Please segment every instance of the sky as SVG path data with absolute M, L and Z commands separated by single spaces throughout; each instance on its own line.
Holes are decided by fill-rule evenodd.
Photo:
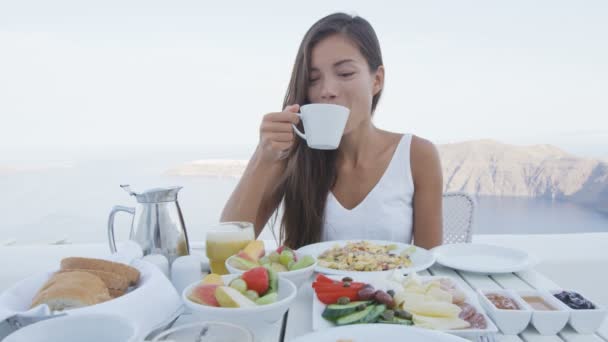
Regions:
M 515 144 L 553 144 L 579 154 L 608 158 L 608 1 L 463 1 L 446 0 L 385 2 L 379 1 L 144 1 L 0 1 L 0 149 L 36 148 L 211 145 L 222 146 L 254 146 L 258 139 L 260 122 L 264 113 L 280 111 L 297 48 L 305 32 L 317 19 L 337 11 L 360 15 L 371 23 L 379 37 L 386 70 L 385 90 L 374 120 L 380 128 L 398 132 L 410 132 L 439 143 L 489 138 Z

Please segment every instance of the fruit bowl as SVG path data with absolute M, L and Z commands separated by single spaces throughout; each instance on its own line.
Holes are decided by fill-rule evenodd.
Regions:
M 193 301 L 189 297 L 194 288 L 202 283 L 198 281 L 186 287 L 182 293 L 182 299 L 186 306 L 195 314 L 206 319 L 212 319 L 216 321 L 246 323 L 251 324 L 254 322 L 274 323 L 281 319 L 289 307 L 291 302 L 295 299 L 297 292 L 295 285 L 289 280 L 284 278 L 279 277 L 278 282 L 278 295 L 276 301 L 270 304 L 245 307 L 218 307 L 201 304 Z M 237 274 L 229 274 L 221 277 L 226 287 L 233 280 L 240 276 Z
M 288 279 L 298 288 L 307 280 L 311 277 L 317 264 L 317 260 L 313 257 L 308 257 L 312 259 L 312 264 L 300 269 L 292 270 L 276 270 L 280 278 Z M 239 264 L 234 262 L 237 257 L 236 255 L 230 257 L 226 260 L 225 265 L 226 269 L 232 274 L 243 274 L 246 270 L 234 266 L 235 264 Z M 295 250 L 296 259 L 301 260 L 305 256 Z M 267 250 L 266 255 L 271 254 L 272 250 Z

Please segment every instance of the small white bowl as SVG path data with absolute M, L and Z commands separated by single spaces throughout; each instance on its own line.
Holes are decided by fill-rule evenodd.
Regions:
M 516 292 L 532 313 L 531 322 L 541 335 L 554 335 L 563 329 L 569 320 L 570 314 L 560 301 L 547 291 L 537 290 L 521 290 Z M 542 310 L 534 308 L 531 304 L 526 301 L 523 297 L 540 297 L 552 310 Z
M 518 334 L 526 329 L 531 320 L 532 312 L 529 308 L 514 291 L 508 290 L 478 290 L 480 301 L 487 311 L 489 315 L 500 329 L 503 334 L 512 335 Z M 498 309 L 486 296 L 486 294 L 496 294 L 510 298 L 517 304 L 520 310 L 512 310 Z
M 584 298 L 590 301 L 597 308 L 593 309 L 573 309 L 557 298 L 555 298 L 559 304 L 563 306 L 570 314 L 569 324 L 580 334 L 590 334 L 595 332 L 599 329 L 607 315 L 607 309 L 599 304 L 595 301 L 578 291 L 562 290 L 554 290 L 549 292 L 553 296 L 562 291 L 577 292 Z
M 314 263 L 308 267 L 293 271 L 276 272 L 280 277 L 289 280 L 298 288 L 307 280 L 311 278 L 312 275 L 317 264 L 317 260 L 313 256 Z M 231 256 L 226 260 L 225 265 L 228 271 L 232 274 L 241 274 L 247 271 L 236 268 L 229 264 L 229 260 L 235 256 Z M 300 259 L 301 255 L 296 251 L 296 256 Z M 271 251 L 267 251 L 268 254 Z
M 222 322 L 198 322 L 179 326 L 178 326 L 165 331 L 155 337 L 153 342 L 158 341 L 183 340 L 194 341 L 200 334 L 203 329 L 207 329 L 206 331 L 205 338 L 216 339 L 227 342 L 253 342 L 254 340 L 253 334 L 246 328 L 233 324 Z
M 246 323 L 249 327 L 254 323 L 274 323 L 281 319 L 291 303 L 295 299 L 297 292 L 295 285 L 290 281 L 284 278 L 278 278 L 278 298 L 275 303 L 247 308 L 229 308 L 208 306 L 191 301 L 188 297 L 194 287 L 200 284 L 200 280 L 186 287 L 182 293 L 182 299 L 187 307 L 191 310 L 193 314 L 196 314 L 207 319 L 212 319 L 216 321 Z M 222 276 L 225 285 L 238 276 L 237 274 L 231 274 Z
M 118 315 L 100 314 L 69 314 L 66 316 L 49 319 L 21 328 L 4 339 L 3 342 L 44 342 L 51 341 L 74 342 L 101 342 L 116 341 L 133 342 L 138 341 L 138 330 L 134 323 L 126 318 Z

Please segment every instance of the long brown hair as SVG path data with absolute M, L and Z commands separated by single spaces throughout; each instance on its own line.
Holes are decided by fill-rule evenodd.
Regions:
M 282 194 L 283 212 L 280 230 L 280 240 L 289 247 L 296 248 L 312 243 L 319 242 L 321 238 L 327 195 L 335 183 L 337 175 L 336 168 L 336 150 L 327 151 L 308 148 L 305 141 L 297 139 L 287 156 L 287 167 L 277 188 L 277 194 Z M 375 72 L 383 64 L 379 42 L 372 26 L 363 18 L 342 13 L 335 13 L 322 18 L 313 25 L 305 35 L 298 50 L 291 77 L 282 108 L 292 104 L 310 104 L 307 94 L 309 86 L 309 74 L 311 58 L 311 52 L 315 45 L 325 38 L 335 34 L 343 34 L 357 46 L 367 62 L 371 72 Z M 381 95 L 381 90 L 372 98 L 371 113 L 374 112 Z M 303 129 L 301 122 L 298 128 Z

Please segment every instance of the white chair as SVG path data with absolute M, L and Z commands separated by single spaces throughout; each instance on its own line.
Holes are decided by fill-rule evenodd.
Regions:
M 470 243 L 472 240 L 474 215 L 476 204 L 474 198 L 469 194 L 462 192 L 451 192 L 444 193 L 442 202 L 443 222 L 443 244 L 460 243 Z

